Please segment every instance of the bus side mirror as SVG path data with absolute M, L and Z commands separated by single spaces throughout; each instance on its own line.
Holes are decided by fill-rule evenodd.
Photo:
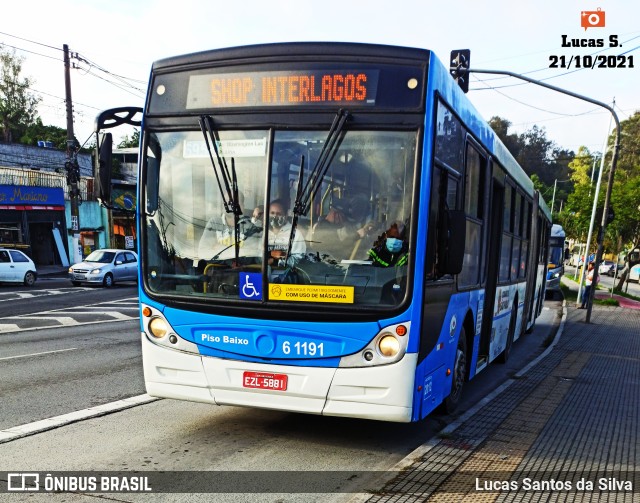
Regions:
M 155 158 L 150 156 L 147 158 L 146 173 L 146 213 L 151 216 L 154 215 L 158 207 L 159 172 L 159 161 Z
M 100 144 L 98 154 L 98 159 L 95 178 L 97 187 L 96 188 L 97 196 L 103 205 L 109 206 L 111 202 L 111 187 L 112 165 L 112 133 L 106 133 L 103 137 L 102 143 Z
M 446 238 L 444 241 L 444 255 L 443 266 L 441 272 L 443 274 L 458 274 L 462 271 L 465 248 L 466 232 L 466 216 L 463 210 L 447 210 L 447 214 L 445 230 L 446 234 Z

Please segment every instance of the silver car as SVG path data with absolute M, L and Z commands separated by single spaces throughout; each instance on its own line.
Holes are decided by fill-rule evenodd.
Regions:
M 130 250 L 110 249 L 101 249 L 93 252 L 85 258 L 83 262 L 72 265 L 69 269 L 69 278 L 73 285 L 77 286 L 83 283 L 100 284 L 106 287 L 112 287 L 116 282 L 127 281 L 137 281 L 138 277 L 138 258 L 136 253 Z

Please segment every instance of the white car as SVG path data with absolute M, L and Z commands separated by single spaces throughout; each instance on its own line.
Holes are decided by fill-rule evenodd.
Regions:
M 636 264 L 630 269 L 629 276 L 629 281 L 635 281 L 640 283 L 640 264 Z
M 106 287 L 110 287 L 117 282 L 124 281 L 137 281 L 138 275 L 138 258 L 136 253 L 130 250 L 112 249 L 101 249 L 94 251 L 85 258 L 83 262 L 72 265 L 69 269 L 69 278 L 74 286 L 84 283 L 100 284 Z
M 0 249 L 0 282 L 22 283 L 27 286 L 33 286 L 37 278 L 37 272 L 34 262 L 25 254 L 19 250 L 9 249 Z

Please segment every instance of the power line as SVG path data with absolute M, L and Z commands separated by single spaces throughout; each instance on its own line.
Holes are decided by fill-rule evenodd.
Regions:
M 32 51 L 22 48 L 1 42 L 0 41 L 0 45 L 6 47 L 10 47 L 10 48 L 25 52 L 55 60 L 60 61 L 59 58 Z
M 4 32 L 0 32 L 0 34 L 19 39 L 27 42 L 57 50 L 62 51 L 59 47 L 55 47 L 50 45 L 38 42 L 24 38 Z
M 115 78 L 120 84 L 108 79 L 102 78 L 89 70 L 87 73 L 106 82 L 118 88 L 123 91 L 128 92 L 126 88 L 127 87 L 139 92 L 142 96 L 146 92 L 127 81 L 144 84 L 147 82 L 136 79 L 125 77 L 112 72 L 80 55 L 76 52 L 71 54 L 72 58 L 85 63 Z M 4 45 L 13 49 L 21 51 L 43 57 L 60 61 L 59 58 L 33 51 L 20 47 L 4 43 L 0 43 L 0 45 Z M 13 35 L 1 31 L 0 34 L 15 38 L 60 51 L 62 50 L 56 47 Z M 97 110 L 99 110 L 95 107 L 91 107 Z
M 121 90 L 133 95 L 137 97 L 141 97 L 141 95 L 144 95 L 145 91 L 130 84 L 126 84 L 126 87 L 117 83 L 100 76 L 96 74 L 92 71 L 91 67 L 85 69 L 79 66 L 74 66 L 75 70 L 76 69 L 86 70 L 86 74 L 108 83 L 120 89 Z M 132 89 L 132 90 L 136 91 L 141 94 L 137 95 L 131 92 L 127 87 Z
M 88 64 L 96 68 L 101 71 L 102 71 L 119 79 L 128 80 L 139 83 L 145 85 L 146 81 L 139 80 L 128 77 L 125 77 L 114 73 L 107 70 L 96 63 L 89 60 L 87 58 L 76 53 L 75 58 Z

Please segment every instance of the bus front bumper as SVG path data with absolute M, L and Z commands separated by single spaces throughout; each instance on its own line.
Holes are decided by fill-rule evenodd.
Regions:
M 399 422 L 411 422 L 414 380 L 417 358 L 417 353 L 408 353 L 398 363 L 364 368 L 331 368 L 273 365 L 209 357 L 174 350 L 153 344 L 143 332 L 141 336 L 145 380 L 148 394 L 152 396 L 224 405 L 244 406 L 333 416 L 350 417 Z M 287 375 L 287 389 L 283 391 L 248 388 L 243 386 L 243 376 L 245 372 L 256 372 L 282 374 Z

